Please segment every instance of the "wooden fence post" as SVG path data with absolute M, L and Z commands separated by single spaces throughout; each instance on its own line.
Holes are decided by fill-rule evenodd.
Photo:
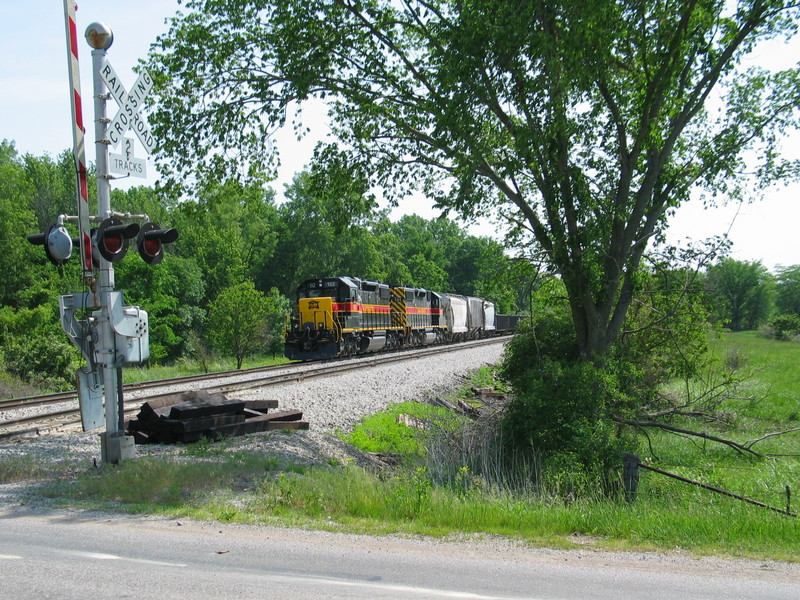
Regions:
M 638 456 L 630 454 L 624 454 L 623 478 L 626 501 L 629 503 L 636 499 L 639 480 L 639 460 Z

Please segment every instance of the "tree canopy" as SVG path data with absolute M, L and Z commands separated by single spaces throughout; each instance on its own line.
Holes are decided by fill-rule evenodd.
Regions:
M 752 330 L 757 328 L 766 321 L 772 311 L 774 291 L 772 277 L 764 266 L 759 262 L 738 261 L 730 258 L 724 258 L 707 269 L 707 281 L 710 295 L 714 300 L 716 318 L 733 331 Z M 784 288 L 780 285 L 779 289 L 782 293 Z
M 270 134 L 285 122 L 291 106 L 311 98 L 327 99 L 337 147 L 318 148 L 317 157 L 338 157 L 325 180 L 384 187 L 395 199 L 413 188 L 421 190 L 440 206 L 470 217 L 494 207 L 530 236 L 564 282 L 581 355 L 586 359 L 604 354 L 624 331 L 626 313 L 637 290 L 637 274 L 649 242 L 663 234 L 669 212 L 687 199 L 696 187 L 727 196 L 739 196 L 797 172 L 797 166 L 779 159 L 779 135 L 796 125 L 800 94 L 797 69 L 773 74 L 756 68 L 741 70 L 742 60 L 762 40 L 795 34 L 798 5 L 780 0 L 666 0 L 661 2 L 626 0 L 509 2 L 505 0 L 311 0 L 193 1 L 152 48 L 148 66 L 156 80 L 152 121 L 164 161 L 172 165 L 178 182 L 189 168 L 229 175 L 257 176 L 270 167 Z M 743 176 L 745 159 L 751 161 L 750 176 Z M 712 97 L 720 111 L 708 109 Z

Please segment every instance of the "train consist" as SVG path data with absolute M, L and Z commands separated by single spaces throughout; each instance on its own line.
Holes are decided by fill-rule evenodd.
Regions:
M 514 329 L 520 316 L 496 315 L 494 303 L 479 298 L 436 292 L 420 288 L 398 287 L 352 277 L 331 277 L 307 280 L 298 287 L 296 311 L 285 337 L 285 356 L 292 360 L 319 360 L 370 352 L 479 338 Z

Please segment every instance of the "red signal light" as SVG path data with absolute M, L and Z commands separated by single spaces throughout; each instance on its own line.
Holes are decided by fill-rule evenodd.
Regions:
M 137 244 L 141 258 L 149 264 L 158 264 L 163 259 L 164 249 L 164 244 L 171 243 L 178 239 L 179 235 L 178 231 L 173 228 L 160 228 L 156 223 L 147 223 L 142 226 L 137 239 Z
M 123 224 L 119 219 L 112 217 L 103 221 L 93 235 L 93 247 L 101 257 L 110 262 L 115 263 L 120 261 L 126 254 L 130 238 L 136 237 L 140 229 L 138 224 L 134 223 Z

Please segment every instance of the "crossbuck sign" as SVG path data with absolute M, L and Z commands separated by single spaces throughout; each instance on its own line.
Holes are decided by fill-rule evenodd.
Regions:
M 100 71 L 100 75 L 112 96 L 121 107 L 107 128 L 107 136 L 112 148 L 116 148 L 123 140 L 128 129 L 132 129 L 148 153 L 152 153 L 155 148 L 155 140 L 147 124 L 139 112 L 144 105 L 144 101 L 153 84 L 152 78 L 148 72 L 144 70 L 138 76 L 130 91 L 126 90 L 120 78 L 106 59 Z

